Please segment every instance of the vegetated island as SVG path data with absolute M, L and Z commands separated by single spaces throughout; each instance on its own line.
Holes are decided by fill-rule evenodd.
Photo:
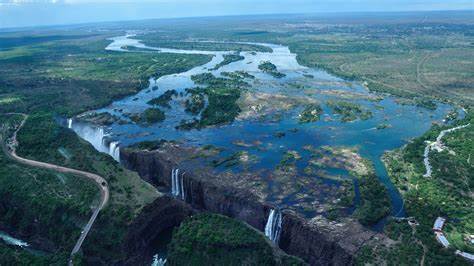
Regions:
M 214 67 L 210 69 L 211 71 L 216 70 L 224 66 L 232 63 L 235 62 L 241 61 L 245 59 L 245 57 L 237 53 L 233 54 L 227 54 L 223 55 L 224 59 L 223 61 L 219 63 Z
M 282 78 L 286 76 L 286 75 L 278 71 L 276 66 L 272 63 L 267 61 L 265 62 L 263 62 L 258 66 L 259 70 L 260 70 L 271 75 L 276 78 Z

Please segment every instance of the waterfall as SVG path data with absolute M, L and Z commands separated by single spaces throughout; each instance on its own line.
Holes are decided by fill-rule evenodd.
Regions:
M 151 265 L 154 266 L 163 266 L 165 265 L 167 260 L 162 258 L 159 258 L 158 254 L 155 254 L 153 257 L 153 261 Z
M 120 151 L 119 142 L 117 141 L 112 141 L 114 142 L 110 142 L 109 147 L 109 155 L 110 155 L 118 162 L 120 162 Z
M 93 145 L 95 149 L 99 151 L 100 152 L 109 153 L 109 148 L 105 143 L 105 137 L 107 136 L 104 131 L 104 128 L 100 127 L 93 127 L 85 125 L 79 124 L 78 125 L 74 125 L 73 129 L 79 136 L 87 141 Z
M 98 126 L 100 127 L 92 126 L 78 122 L 73 125 L 73 119 L 67 119 L 68 128 L 72 129 L 73 131 L 83 139 L 92 144 L 97 151 L 109 154 L 112 158 L 118 162 L 120 162 L 120 150 L 119 141 L 110 141 L 110 135 L 106 133 L 104 127 Z
M 173 196 L 177 196 L 177 186 L 176 177 L 179 173 L 179 169 L 172 169 L 171 176 L 171 181 L 172 185 L 171 192 Z
M 180 197 L 183 200 L 185 200 L 184 183 L 184 176 L 183 178 L 184 173 L 180 175 L 179 173 L 179 169 L 172 169 L 171 176 L 172 189 L 171 190 L 172 195 L 176 197 Z
M 0 239 L 4 241 L 9 245 L 11 245 L 21 247 L 28 247 L 29 245 L 29 244 L 21 240 L 15 238 L 1 231 L 0 232 Z
M 180 179 L 180 186 L 181 190 L 180 191 L 181 195 L 181 199 L 184 201 L 185 200 L 184 185 L 184 173 L 182 173 Z
M 272 209 L 270 212 L 265 228 L 265 234 L 271 241 L 277 245 L 278 245 L 280 235 L 282 226 L 282 215 L 280 211 L 278 210 Z

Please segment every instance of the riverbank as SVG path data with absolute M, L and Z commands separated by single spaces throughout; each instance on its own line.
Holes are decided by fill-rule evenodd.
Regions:
M 459 257 L 436 242 L 433 236 L 432 229 L 434 221 L 440 216 L 447 218 L 453 222 L 443 230 L 447 240 L 453 248 L 472 253 L 470 246 L 466 241 L 470 226 L 470 214 L 473 207 L 472 192 L 472 185 L 469 181 L 471 177 L 472 167 L 468 162 L 472 149 L 472 126 L 463 127 L 472 123 L 473 116 L 469 112 L 464 119 L 457 121 L 453 125 L 435 126 L 421 137 L 414 140 L 404 147 L 386 154 L 384 159 L 391 178 L 402 194 L 405 201 L 405 206 L 408 215 L 416 219 L 418 224 L 412 230 L 406 222 L 392 223 L 389 227 L 403 237 L 414 232 L 414 236 L 407 239 L 418 249 L 424 250 L 421 254 L 403 255 L 415 260 L 420 260 L 422 254 L 426 261 L 435 259 L 446 263 L 468 265 L 467 261 Z M 438 143 L 443 140 L 443 151 L 429 153 L 432 169 L 430 177 L 425 175 L 426 170 L 424 162 L 424 154 L 427 140 L 430 143 Z

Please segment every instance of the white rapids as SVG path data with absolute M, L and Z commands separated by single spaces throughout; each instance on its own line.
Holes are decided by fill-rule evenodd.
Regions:
M 167 260 L 162 258 L 159 258 L 158 254 L 157 254 L 153 256 L 153 261 L 151 265 L 152 266 L 162 266 L 166 265 Z
M 28 247 L 29 245 L 28 243 L 10 236 L 9 235 L 5 233 L 0 231 L 0 239 L 1 239 L 7 243 L 9 245 L 21 247 Z
M 95 149 L 101 152 L 109 154 L 112 158 L 118 162 L 120 162 L 120 142 L 116 141 L 109 141 L 109 134 L 106 132 L 104 127 L 97 127 L 80 123 L 75 123 L 73 119 L 69 118 L 67 121 L 67 127 L 75 132 L 79 136 L 83 139 L 92 144 Z
M 184 182 L 184 173 L 181 173 L 180 175 L 179 169 L 172 169 L 171 176 L 171 181 L 172 185 L 171 192 L 173 196 L 180 198 L 183 200 L 185 200 Z
M 282 228 L 282 215 L 280 211 L 278 210 L 272 209 L 270 212 L 265 228 L 265 234 L 271 241 L 277 245 L 278 245 L 280 235 Z

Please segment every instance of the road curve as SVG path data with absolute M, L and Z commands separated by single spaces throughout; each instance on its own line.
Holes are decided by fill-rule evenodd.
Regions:
M 442 142 L 442 138 L 448 133 L 470 126 L 470 122 L 469 124 L 459 126 L 441 131 L 438 136 L 435 142 L 428 142 L 425 148 L 424 153 L 424 160 L 423 160 L 425 167 L 425 173 L 422 177 L 431 177 L 432 173 L 432 167 L 429 160 L 429 155 L 430 151 L 434 149 L 438 150 L 442 150 L 443 145 Z
M 22 115 L 24 118 L 21 123 L 15 131 L 11 139 L 11 143 L 7 147 L 6 151 L 9 156 L 16 161 L 30 166 L 42 168 L 52 170 L 63 173 L 77 175 L 85 177 L 94 181 L 100 189 L 101 193 L 101 201 L 99 205 L 95 209 L 91 217 L 88 222 L 83 229 L 80 236 L 75 245 L 71 253 L 71 257 L 68 265 L 72 265 L 72 258 L 80 249 L 83 243 L 94 223 L 99 213 L 106 205 L 109 199 L 110 194 L 107 182 L 104 178 L 98 175 L 91 173 L 83 171 L 65 167 L 43 162 L 32 160 L 20 157 L 16 153 L 16 148 L 18 145 L 17 134 L 21 128 L 22 128 L 28 117 L 28 115 L 20 113 L 9 113 L 6 115 Z

